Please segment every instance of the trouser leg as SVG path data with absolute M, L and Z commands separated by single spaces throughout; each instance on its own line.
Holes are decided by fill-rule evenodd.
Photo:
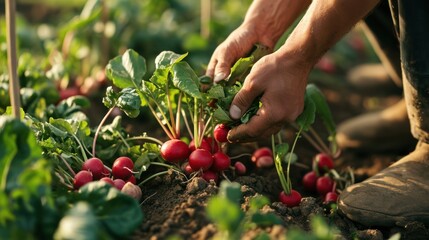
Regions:
M 398 35 L 400 44 L 403 78 L 404 94 L 407 107 L 408 115 L 411 125 L 411 130 L 414 137 L 429 144 L 429 44 L 429 1 L 425 0 L 415 0 L 409 1 L 397 0 L 398 12 L 397 24 L 399 25 Z M 396 4 L 391 1 L 393 6 Z

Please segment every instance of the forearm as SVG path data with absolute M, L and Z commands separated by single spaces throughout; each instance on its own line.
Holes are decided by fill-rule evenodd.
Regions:
M 278 54 L 282 55 L 286 58 L 290 58 L 291 54 L 301 59 L 303 64 L 307 64 L 314 65 L 323 54 L 339 40 L 359 21 L 364 17 L 378 4 L 379 0 L 314 0 L 300 22 L 288 38 L 283 46 L 279 49 Z
M 290 27 L 292 24 L 309 5 L 312 0 L 273 0 L 269 1 L 265 0 L 254 0 L 252 3 L 246 15 L 242 26 L 253 28 L 258 37 L 261 41 L 261 43 L 273 48 L 276 43 L 286 29 Z

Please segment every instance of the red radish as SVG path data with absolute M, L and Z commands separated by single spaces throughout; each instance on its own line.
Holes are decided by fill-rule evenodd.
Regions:
M 118 157 L 114 162 L 112 168 L 112 175 L 116 178 L 123 179 L 121 180 L 126 180 L 131 177 L 132 173 L 133 175 L 132 169 L 133 171 L 134 164 L 132 160 L 130 158 L 126 157 Z
M 254 162 L 256 162 L 259 158 L 264 156 L 268 156 L 272 158 L 273 156 L 272 150 L 270 148 L 266 147 L 262 147 L 260 148 L 255 150 L 252 155 L 251 160 Z
M 219 124 L 215 126 L 213 134 L 215 139 L 219 142 L 223 143 L 224 142 L 228 142 L 227 136 L 230 129 L 227 125 L 223 124 Z
M 317 191 L 321 196 L 325 196 L 328 192 L 331 192 L 334 184 L 333 180 L 328 176 L 322 176 L 317 179 L 316 186 Z
M 132 197 L 138 201 L 141 199 L 142 195 L 142 191 L 140 187 L 136 185 L 129 182 L 128 182 L 122 187 L 121 192 L 128 195 Z
M 316 190 L 316 184 L 318 177 L 316 173 L 317 172 L 312 171 L 307 173 L 306 173 L 303 178 L 302 181 L 303 186 L 307 191 L 311 191 L 315 192 Z
M 319 171 L 324 172 L 328 172 L 329 170 L 334 168 L 334 163 L 331 157 L 327 154 L 323 153 L 319 153 L 314 157 L 314 161 L 316 161 L 317 165 Z
M 123 188 L 126 183 L 124 180 L 117 178 L 119 179 L 115 179 L 113 180 L 114 184 L 115 187 L 120 190 Z
M 279 196 L 279 200 L 288 207 L 294 207 L 299 205 L 301 201 L 302 197 L 300 193 L 295 190 L 291 190 L 291 193 L 288 195 L 283 191 L 280 192 Z
M 113 186 L 114 186 L 114 182 L 111 178 L 107 177 L 104 177 L 102 178 L 98 181 L 103 181 Z
M 327 203 L 333 203 L 337 202 L 338 196 L 339 195 L 335 192 L 328 192 L 325 197 L 324 201 L 325 205 Z
M 102 176 L 105 177 L 110 177 L 110 172 L 108 168 L 104 167 L 103 171 L 102 172 Z
M 211 152 L 212 148 L 209 142 L 205 139 L 203 139 L 200 144 L 199 149 L 204 149 Z M 192 153 L 195 149 L 196 150 L 194 139 L 192 140 L 191 141 L 189 145 L 189 149 Z
M 188 145 L 184 142 L 180 140 L 176 139 L 166 141 L 162 146 L 161 149 L 161 155 L 166 161 L 170 162 L 175 163 L 183 161 L 187 159 L 190 153 Z
M 269 156 L 263 156 L 259 157 L 256 161 L 256 165 L 258 168 L 262 168 L 271 167 L 274 163 L 273 157 Z
M 93 180 L 93 176 L 91 172 L 84 170 L 82 170 L 78 172 L 74 177 L 73 185 L 76 190 L 81 188 L 84 185 L 92 181 Z
M 215 182 L 219 181 L 218 180 L 218 173 L 215 172 L 210 170 L 209 170 L 202 172 L 202 178 L 206 180 L 207 182 L 211 182 L 209 181 L 212 180 Z
M 103 173 L 105 169 L 103 162 L 98 158 L 94 158 L 96 157 L 88 159 L 83 163 L 82 170 L 86 170 L 92 173 L 94 181 L 102 178 L 103 177 Z
M 213 155 L 213 159 L 214 159 L 212 167 L 217 171 L 222 171 L 227 170 L 230 166 L 231 162 L 230 157 L 222 152 L 218 152 L 214 154 Z
M 190 167 L 190 166 L 188 162 L 185 162 L 181 167 L 184 172 L 189 175 L 195 171 Z
M 242 162 L 238 161 L 236 162 L 235 162 L 234 166 L 235 172 L 239 175 L 244 175 L 246 172 L 246 167 Z
M 211 153 L 215 153 L 219 151 L 219 147 L 217 141 L 215 141 L 215 139 L 211 137 L 205 137 L 204 139 L 208 144 L 210 147 Z
M 213 162 L 213 158 L 211 153 L 208 151 L 204 149 L 197 149 L 191 153 L 189 157 L 189 164 L 194 171 L 197 171 L 201 169 L 204 170 L 206 170 L 210 168 Z
M 134 175 L 132 175 L 124 182 L 130 182 L 134 184 L 136 184 L 136 179 Z

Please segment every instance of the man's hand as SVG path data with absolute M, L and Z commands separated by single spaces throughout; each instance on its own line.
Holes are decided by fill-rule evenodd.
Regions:
M 235 97 L 231 105 L 230 112 L 230 116 L 234 119 L 239 119 L 246 111 L 257 97 L 261 96 L 262 105 L 257 114 L 251 118 L 249 122 L 232 129 L 229 133 L 228 140 L 232 142 L 245 141 L 251 141 L 261 137 L 267 137 L 279 131 L 285 123 L 292 122 L 296 119 L 303 110 L 305 89 L 308 75 L 311 69 L 311 65 L 303 65 L 297 64 L 292 57 L 288 61 L 274 53 L 261 58 L 253 67 L 251 71 L 245 80 L 242 88 Z
M 211 77 L 215 83 L 217 83 L 223 80 L 230 74 L 230 70 L 233 64 L 240 58 L 244 57 L 248 54 L 258 41 L 257 33 L 255 32 L 253 28 L 248 28 L 244 26 L 241 26 L 231 33 L 227 39 L 217 47 L 212 56 L 209 63 L 207 68 L 206 75 Z

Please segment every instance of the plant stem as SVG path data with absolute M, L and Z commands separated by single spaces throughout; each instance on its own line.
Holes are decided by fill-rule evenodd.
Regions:
M 154 142 L 158 144 L 158 145 L 162 145 L 163 143 L 163 142 L 157 139 L 152 137 L 140 136 L 135 136 L 137 137 L 132 137 L 124 139 L 127 141 L 138 140 L 142 140 Z
M 282 186 L 284 192 L 288 195 L 290 194 L 290 190 L 289 185 L 284 175 L 283 169 L 282 166 L 282 162 L 279 156 L 278 158 L 276 153 L 275 146 L 275 138 L 273 134 L 271 137 L 272 148 L 274 159 L 276 170 L 279 177 L 280 182 Z
M 169 172 L 169 170 L 167 170 L 165 171 L 159 172 L 150 176 L 151 177 L 146 178 L 145 180 L 138 184 L 138 186 L 142 186 L 145 183 L 154 178 L 158 176 L 160 176 L 164 174 L 168 174 Z
M 87 154 L 86 156 L 85 150 L 82 144 L 75 134 L 71 134 L 73 137 L 77 142 L 80 147 L 82 155 L 86 161 L 88 159 Z
M 183 93 L 181 92 L 180 91 L 177 104 L 176 115 L 176 128 L 175 130 L 178 136 L 180 136 L 180 122 L 181 118 L 180 117 L 181 109 L 182 99 Z
M 292 156 L 293 153 L 297 142 L 300 136 L 301 136 L 301 131 L 302 133 L 303 128 L 300 128 L 295 138 L 289 155 L 287 169 L 287 181 L 289 185 L 289 189 L 292 189 L 292 186 L 290 178 L 290 168 Z
M 195 148 L 198 149 L 199 147 L 200 142 L 199 141 L 199 132 L 198 128 L 199 124 L 198 117 L 198 107 L 197 102 L 198 104 L 198 99 L 196 98 L 194 98 L 194 115 L 193 122 L 194 134 L 194 138 Z
M 18 79 L 17 70 L 17 64 L 16 41 L 16 28 L 15 19 L 16 5 L 14 0 L 6 0 L 5 2 L 6 20 L 6 24 L 7 32 L 6 36 L 7 40 L 8 67 L 9 75 L 10 98 L 12 109 L 13 116 L 18 119 L 20 119 L 20 109 L 21 105 L 20 100 L 20 84 Z
M 110 111 L 108 111 L 100 122 L 98 126 L 94 135 L 94 137 L 92 147 L 92 156 L 95 157 L 96 157 L 96 142 L 100 131 L 102 126 L 103 126 L 108 117 L 112 112 L 114 110 L 115 106 L 113 106 L 113 107 L 108 110 Z
M 62 155 L 58 155 L 59 157 L 64 163 L 68 169 L 73 175 L 74 177 L 76 174 L 66 160 L 62 157 L 60 156 Z
M 325 143 L 320 137 L 318 133 L 314 130 L 314 128 L 310 126 L 309 129 L 310 133 L 314 136 L 315 139 L 320 145 L 324 151 L 326 153 L 330 155 L 332 155 L 333 154 L 329 148 Z
M 321 146 L 319 146 L 319 144 L 312 139 L 311 136 L 304 132 L 302 132 L 302 136 L 318 151 L 320 152 L 324 152 Z
M 176 132 L 176 127 L 175 120 L 172 109 L 170 96 L 169 93 L 169 87 L 168 89 L 169 84 L 166 84 L 166 91 L 167 105 L 170 117 L 171 124 L 172 128 L 172 134 L 177 138 L 179 137 Z
M 191 128 L 190 128 L 188 120 L 187 120 L 185 111 L 182 109 L 181 108 L 181 113 L 183 117 L 185 125 L 189 134 L 191 139 L 193 139 L 193 134 Z

